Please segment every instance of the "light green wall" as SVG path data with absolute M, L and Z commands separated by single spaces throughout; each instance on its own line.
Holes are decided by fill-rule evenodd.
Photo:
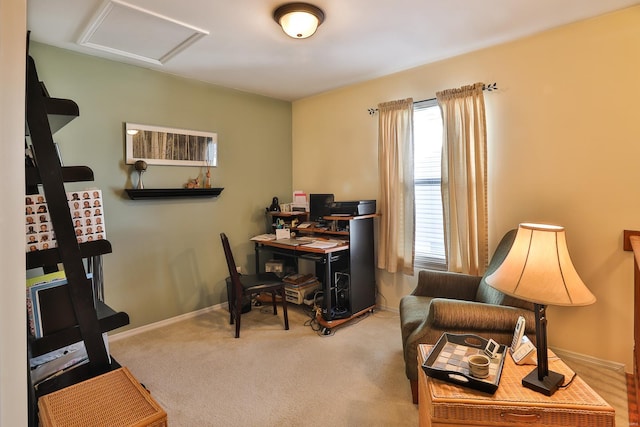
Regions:
M 233 247 L 236 263 L 253 272 L 253 247 L 249 240 L 251 236 L 265 231 L 264 210 L 274 195 L 287 202 L 292 196 L 291 103 L 184 79 L 138 67 L 92 57 L 32 42 L 30 49 L 39 73 L 52 97 L 73 99 L 79 106 L 81 115 L 53 136 L 59 145 L 65 165 L 86 165 L 94 169 L 94 183 L 67 184 L 67 189 L 72 190 L 95 186 L 103 190 L 107 236 L 113 247 L 113 253 L 103 257 L 106 301 L 112 308 L 129 313 L 133 328 L 227 301 L 224 278 L 228 275 L 219 236 L 220 231 L 227 233 Z M 130 122 L 213 132 L 218 134 L 218 168 L 212 169 L 213 187 L 225 187 L 219 198 L 133 201 L 126 196 L 123 188 L 130 188 L 138 181 L 130 165 L 124 165 L 124 142 L 123 127 L 125 122 Z M 196 167 L 150 165 L 143 179 L 146 188 L 177 188 L 204 171 Z
M 624 363 L 628 372 L 632 372 L 633 330 L 633 256 L 622 249 L 623 229 L 640 229 L 640 200 L 637 187 L 640 181 L 637 100 L 640 96 L 640 5 L 625 10 L 568 25 L 519 40 L 296 101 L 293 105 L 293 187 L 313 191 L 332 191 L 341 199 L 376 197 L 378 184 L 377 165 L 377 116 L 370 117 L 366 110 L 381 102 L 412 97 L 416 100 L 432 98 L 437 91 L 482 81 L 497 82 L 499 91 L 485 94 L 487 110 L 489 231 L 492 251 L 501 236 L 520 222 L 549 222 L 566 226 L 568 246 L 577 271 L 597 298 L 597 303 L 586 307 L 549 307 L 549 345 L 602 359 Z M 418 277 L 384 273 L 377 270 L 378 303 L 397 310 L 399 299 L 413 289 Z M 315 154 L 311 162 L 308 154 L 311 150 Z

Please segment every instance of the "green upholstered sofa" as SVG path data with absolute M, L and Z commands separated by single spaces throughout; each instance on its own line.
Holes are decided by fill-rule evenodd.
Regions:
M 502 239 L 497 248 L 483 277 L 455 273 L 424 270 L 420 271 L 417 285 L 410 295 L 403 296 L 400 302 L 400 315 L 402 339 L 406 373 L 411 385 L 414 403 L 417 403 L 418 394 L 417 385 L 418 372 L 417 355 L 417 344 L 435 344 L 444 332 L 464 334 L 475 334 L 487 339 L 491 338 L 501 344 L 510 345 L 518 316 L 523 315 L 526 320 L 526 334 L 535 344 L 535 317 L 532 304 L 506 295 L 489 286 L 485 280 L 504 260 L 515 238 L 516 230 L 511 230 Z

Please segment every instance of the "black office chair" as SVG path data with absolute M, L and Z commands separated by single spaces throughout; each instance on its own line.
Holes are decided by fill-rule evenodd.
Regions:
M 274 315 L 277 315 L 276 294 L 281 296 L 284 319 L 285 330 L 289 330 L 288 316 L 285 289 L 285 285 L 274 273 L 269 273 L 250 275 L 241 275 L 238 273 L 228 239 L 224 232 L 220 234 L 225 254 L 230 276 L 227 280 L 231 280 L 231 286 L 227 286 L 228 292 L 228 296 L 230 316 L 230 324 L 235 323 L 235 338 L 239 338 L 243 300 L 261 292 L 270 292 L 272 296 L 273 308 Z

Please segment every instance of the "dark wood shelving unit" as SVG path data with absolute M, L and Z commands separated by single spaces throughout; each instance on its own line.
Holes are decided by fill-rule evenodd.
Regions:
M 57 248 L 26 253 L 26 269 L 42 268 L 46 271 L 56 271 L 59 263 L 63 265 L 67 282 L 61 306 L 71 311 L 60 312 L 60 317 L 73 320 L 60 329 L 37 339 L 28 333 L 28 357 L 36 357 L 81 341 L 84 343 L 88 358 L 88 363 L 70 369 L 40 383 L 37 388 L 32 386 L 29 377 L 29 426 L 37 426 L 37 398 L 43 395 L 109 371 L 120 366 L 108 354 L 103 337 L 104 333 L 129 324 L 129 317 L 127 313 L 116 311 L 95 297 L 92 280 L 87 278 L 85 263 L 92 265 L 103 255 L 112 252 L 111 244 L 106 240 L 100 240 L 78 244 L 67 200 L 64 182 L 93 181 L 93 170 L 85 166 L 62 167 L 52 135 L 79 115 L 79 109 L 76 103 L 70 100 L 50 98 L 38 78 L 34 60 L 28 56 L 27 63 L 26 112 L 26 134 L 30 139 L 35 166 L 25 161 L 25 184 L 26 194 L 38 194 L 41 188 L 46 199 L 51 223 L 56 234 Z
M 191 189 L 187 188 L 163 188 L 165 189 L 156 188 L 144 189 L 124 189 L 130 198 L 130 199 L 135 200 L 166 198 L 207 198 L 218 197 L 224 189 L 222 188 L 195 188 Z
M 55 265 L 62 262 L 61 253 L 58 248 L 53 248 L 49 249 L 26 253 L 26 269 L 32 269 L 44 266 L 48 266 Z M 80 253 L 82 258 L 84 259 L 110 253 L 113 251 L 110 242 L 107 240 L 95 240 L 90 242 L 86 242 L 79 244 Z
M 74 166 L 70 167 L 61 167 L 62 176 L 64 182 L 76 182 L 93 181 L 94 177 L 93 172 L 89 167 L 83 166 Z M 29 185 L 36 185 L 43 183 L 38 170 L 36 167 L 25 167 L 25 178 L 27 186 Z

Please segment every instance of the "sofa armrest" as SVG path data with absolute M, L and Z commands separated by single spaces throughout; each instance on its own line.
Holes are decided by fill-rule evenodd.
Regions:
M 418 284 L 411 294 L 417 296 L 427 296 L 437 298 L 450 298 L 469 301 L 473 301 L 475 299 L 478 287 L 482 277 L 457 273 L 426 270 L 421 270 L 419 273 Z
M 534 312 L 514 307 L 455 300 L 436 298 L 431 301 L 426 323 L 437 329 L 450 330 L 471 330 L 504 331 L 513 331 L 519 316 L 524 315 L 526 323 L 526 333 L 535 333 L 535 317 Z

